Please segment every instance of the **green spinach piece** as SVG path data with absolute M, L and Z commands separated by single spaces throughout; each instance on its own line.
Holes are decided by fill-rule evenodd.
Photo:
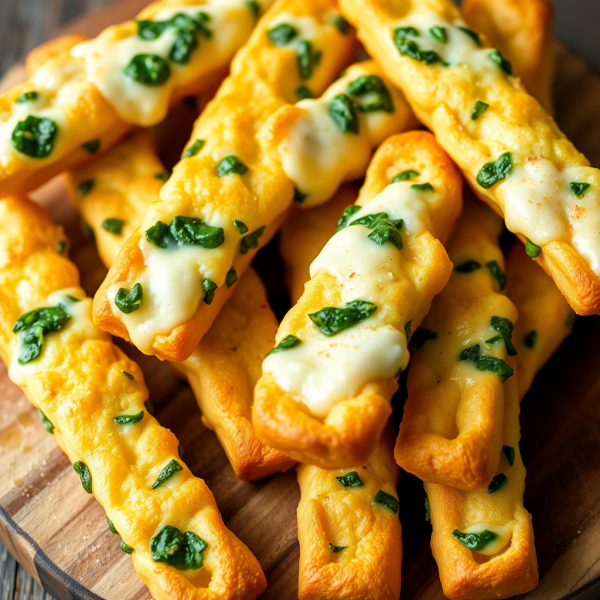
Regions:
M 370 302 L 359 300 L 355 300 L 347 303 L 343 308 L 330 307 L 326 307 L 314 313 L 308 315 L 311 320 L 320 332 L 329 337 L 337 334 L 356 325 L 370 316 L 377 310 L 377 306 Z
M 345 549 L 347 547 L 345 546 L 336 546 L 330 543 L 328 544 L 328 548 L 331 552 L 336 553 L 338 553 Z
M 431 514 L 430 503 L 429 499 L 426 495 L 424 500 L 425 516 L 425 521 L 430 523 L 431 519 Z
M 131 380 L 135 379 L 134 378 L 134 376 L 129 373 L 125 371 L 122 371 L 122 374 L 127 378 Z
M 499 65 L 504 72 L 512 76 L 512 67 L 511 63 L 507 59 L 503 57 L 499 50 L 494 50 L 489 54 L 489 58 L 494 62 Z
M 156 489 L 163 484 L 172 477 L 175 473 L 183 470 L 183 468 L 175 459 L 171 459 L 168 464 L 164 467 L 158 476 L 156 480 L 152 485 L 152 489 Z
M 351 471 L 342 476 L 336 477 L 336 479 L 342 486 L 347 487 L 362 487 L 364 484 L 356 471 Z
M 506 275 L 496 260 L 493 260 L 486 263 L 486 267 L 487 267 L 492 277 L 495 279 L 499 286 L 500 290 L 504 289 L 506 285 L 507 279 Z
M 485 530 L 479 533 L 463 533 L 456 529 L 451 534 L 466 547 L 471 550 L 476 551 L 481 551 L 490 543 L 498 539 L 499 535 L 489 530 Z
M 429 183 L 423 183 L 421 184 L 412 184 L 409 188 L 419 192 L 430 192 L 434 191 L 434 190 L 433 186 Z
M 380 111 L 391 113 L 395 112 L 392 97 L 387 87 L 381 78 L 375 75 L 364 75 L 349 83 L 347 90 L 348 94 L 360 98 L 364 96 L 368 96 L 370 100 L 363 102 L 357 101 L 358 110 L 365 113 Z
M 118 532 L 115 527 L 113 523 L 107 515 L 106 518 L 106 519 L 110 530 L 112 534 L 117 535 L 118 535 Z
M 446 27 L 434 26 L 429 29 L 430 35 L 436 40 L 441 43 L 446 44 L 448 39 Z
M 391 510 L 395 514 L 397 514 L 400 508 L 398 500 L 389 494 L 386 493 L 381 490 L 379 490 L 376 494 L 373 500 L 373 504 L 378 504 L 382 506 L 387 509 Z
M 304 85 L 300 85 L 295 92 L 296 101 L 300 101 L 306 99 L 310 99 L 314 98 L 314 94 L 310 88 Z
M 227 288 L 230 288 L 238 279 L 238 277 L 235 268 L 232 266 L 226 275 L 226 281 Z
M 479 34 L 475 31 L 471 29 L 461 26 L 456 27 L 461 31 L 467 35 L 468 35 L 479 47 L 481 43 Z
M 129 314 L 138 310 L 141 305 L 143 297 L 143 290 L 140 283 L 136 283 L 132 288 L 128 290 L 120 287 L 115 297 L 115 304 L 122 313 Z
M 569 183 L 569 187 L 572 193 L 581 199 L 585 193 L 590 186 L 590 183 L 574 182 Z
M 259 240 L 263 233 L 266 227 L 262 226 L 253 232 L 244 236 L 240 241 L 240 254 L 246 254 L 249 250 L 257 248 L 259 244 Z
M 92 477 L 89 469 L 85 463 L 81 461 L 76 461 L 73 465 L 74 469 L 79 476 L 84 489 L 88 494 L 92 494 Z
M 503 445 L 502 450 L 506 457 L 508 461 L 511 468 L 514 464 L 516 453 L 515 448 L 505 445 Z
M 288 335 L 276 346 L 268 352 L 266 356 L 276 353 L 294 348 L 298 346 L 302 343 L 302 340 L 293 335 Z
M 58 131 L 58 127 L 54 121 L 48 118 L 41 118 L 30 115 L 24 120 L 18 122 L 11 134 L 11 142 L 14 148 L 19 152 L 33 158 L 45 158 L 51 154 L 56 136 Z
M 102 223 L 102 228 L 111 233 L 117 235 L 121 235 L 125 221 L 121 219 L 117 218 L 106 218 Z
M 154 176 L 154 178 L 163 182 L 167 182 L 170 178 L 171 176 L 171 172 L 167 171 L 163 172 L 157 173 Z
M 529 238 L 526 238 L 525 250 L 528 257 L 532 258 L 536 258 L 540 255 L 541 247 L 532 242 Z
M 256 19 L 260 16 L 260 7 L 259 3 L 255 0 L 246 0 L 245 3 L 248 8 Z
M 345 208 L 342 217 L 338 221 L 336 231 L 336 233 L 340 231 L 349 225 L 349 222 L 352 216 L 361 209 L 361 206 L 355 204 Z
M 144 411 L 143 410 L 138 413 L 133 415 L 122 415 L 114 417 L 113 420 L 115 423 L 120 424 L 128 425 L 137 423 L 142 420 L 144 415 Z
M 83 149 L 90 154 L 95 154 L 99 151 L 101 143 L 99 138 L 96 138 L 85 143 L 81 145 Z
M 40 94 L 36 91 L 29 91 L 20 95 L 15 101 L 16 104 L 22 104 L 35 101 L 39 98 Z
M 347 35 L 351 27 L 348 21 L 341 15 L 336 15 L 332 20 L 334 25 L 342 35 Z
M 126 553 L 130 554 L 133 552 L 133 548 L 128 545 L 121 539 L 120 543 L 120 547 L 123 552 Z
M 510 152 L 506 152 L 499 157 L 496 161 L 488 162 L 482 167 L 477 176 L 477 181 L 479 185 L 485 189 L 488 189 L 500 181 L 505 179 L 509 175 L 513 168 L 512 159 L 512 155 Z
M 280 47 L 285 46 L 292 42 L 298 36 L 298 30 L 294 26 L 285 23 L 281 23 L 267 32 L 268 37 L 274 45 Z
M 493 316 L 491 319 L 490 327 L 494 330 L 499 332 L 500 334 L 486 341 L 486 343 L 495 343 L 503 339 L 509 356 L 514 356 L 518 354 L 512 342 L 513 324 L 508 318 Z
M 358 112 L 358 105 L 348 94 L 337 94 L 330 102 L 328 108 L 328 113 L 342 132 L 346 134 L 359 134 L 360 128 L 360 122 Z
M 459 273 L 466 274 L 472 273 L 472 272 L 481 268 L 481 264 L 474 260 L 468 260 L 455 267 L 454 270 Z
M 50 434 L 54 434 L 54 427 L 52 423 L 43 412 L 42 410 L 38 408 L 38 413 L 41 419 L 43 426 Z
M 145 237 L 148 242 L 159 248 L 164 249 L 176 245 L 180 247 L 184 245 L 194 245 L 210 249 L 216 248 L 224 243 L 224 232 L 222 228 L 208 225 L 200 219 L 190 217 L 176 216 L 168 227 L 165 223 L 159 221 L 145 232 Z
M 411 180 L 420 175 L 420 173 L 412 169 L 407 170 L 403 171 L 396 175 L 391 181 L 391 183 L 395 183 L 403 181 L 407 181 Z
M 167 61 L 158 55 L 152 54 L 136 54 L 124 69 L 124 74 L 134 81 L 142 85 L 154 87 L 164 85 L 169 79 L 171 74 L 171 70 Z
M 186 150 L 183 157 L 188 158 L 195 156 L 199 153 L 203 146 L 205 141 L 201 139 L 196 139 Z
M 160 562 L 181 570 L 192 570 L 199 569 L 203 563 L 202 552 L 207 546 L 206 542 L 192 532 L 188 532 L 182 533 L 177 527 L 166 525 L 151 539 L 150 548 L 151 558 L 156 562 Z
M 297 63 L 299 74 L 302 79 L 308 79 L 312 76 L 314 68 L 318 65 L 321 59 L 321 52 L 314 52 L 311 42 L 302 39 L 298 44 L 296 49 L 297 59 Z
M 202 281 L 202 287 L 205 294 L 203 300 L 204 304 L 210 305 L 214 298 L 214 293 L 218 288 L 217 284 L 208 278 L 204 278 Z
M 460 354 L 460 360 L 464 362 L 472 362 L 478 371 L 487 371 L 495 373 L 500 377 L 502 382 L 504 382 L 514 374 L 513 369 L 502 359 L 482 355 L 481 348 L 479 343 L 464 350 Z
M 233 223 L 235 227 L 236 227 L 240 234 L 244 234 L 248 232 L 248 228 L 245 223 L 242 222 L 235 219 L 233 219 Z
M 502 472 L 493 478 L 489 485 L 487 489 L 487 494 L 492 494 L 498 491 L 505 486 L 508 480 L 506 476 Z
M 232 174 L 236 174 L 243 175 L 247 173 L 250 169 L 237 157 L 232 155 L 224 158 L 220 161 L 217 167 L 217 173 L 218 177 L 221 177 Z
M 489 107 L 489 104 L 478 100 L 473 108 L 471 112 L 471 120 L 477 120 L 482 114 L 486 112 Z
M 82 182 L 77 186 L 77 193 L 79 197 L 83 197 L 87 195 L 91 192 L 94 187 L 94 181 L 92 180 L 86 180 Z

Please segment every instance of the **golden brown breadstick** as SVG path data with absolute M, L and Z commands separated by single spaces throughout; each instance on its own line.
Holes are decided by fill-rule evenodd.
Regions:
M 553 114 L 552 83 L 554 72 L 554 41 L 552 28 L 553 6 L 548 0 L 465 0 L 461 6 L 461 10 L 469 26 L 485 34 L 492 45 L 496 47 L 510 60 L 515 74 L 519 77 L 530 94 L 537 98 L 549 113 Z
M 258 440 L 250 422 L 253 389 L 260 375 L 262 360 L 272 346 L 278 323 L 267 302 L 264 286 L 251 268 L 236 286 L 236 290 L 205 337 L 186 361 L 172 366 L 190 382 L 203 415 L 204 425 L 214 430 L 226 452 L 236 475 L 242 479 L 253 480 L 291 468 L 296 462 Z M 149 204 L 157 199 L 162 181 L 168 176 L 158 158 L 148 134 L 140 129 L 96 159 L 67 173 L 67 185 L 75 205 L 94 234 L 99 252 L 105 264 L 110 267 L 127 235 L 139 226 Z M 87 193 L 81 194 L 82 185 Z
M 372 450 L 391 412 L 389 401 L 396 388 L 398 374 L 408 363 L 406 335 L 412 323 L 415 328 L 427 312 L 433 296 L 444 287 L 452 267 L 440 241 L 448 239 L 461 208 L 461 180 L 451 162 L 427 132 L 411 132 L 389 138 L 378 150 L 371 164 L 357 204 L 347 209 L 337 231 L 311 266 L 312 278 L 300 300 L 287 314 L 278 331 L 276 350 L 265 359 L 262 376 L 255 390 L 253 422 L 260 438 L 296 459 L 326 468 L 341 468 L 363 462 Z
M 292 201 L 293 186 L 281 168 L 261 148 L 257 134 L 267 118 L 284 105 L 297 99 L 297 93 L 321 93 L 344 65 L 355 47 L 354 36 L 340 16 L 336 0 L 281 0 L 261 20 L 250 39 L 233 61 L 231 73 L 195 125 L 189 146 L 161 193 L 161 200 L 150 207 L 141 228 L 128 239 L 95 298 L 94 319 L 101 328 L 131 341 L 143 351 L 171 361 L 181 361 L 189 356 L 232 292 L 225 285 L 227 274 L 232 267 L 241 276 L 259 247 L 273 235 Z M 120 288 L 143 298 L 139 311 L 123 313 L 114 300 Z
M 142 11 L 137 19 L 107 28 L 95 39 L 82 42 L 71 36 L 42 49 L 33 56 L 28 66 L 34 71 L 29 80 L 0 95 L 0 198 L 31 190 L 64 170 L 88 160 L 91 155 L 112 145 L 135 125 L 147 126 L 161 121 L 166 115 L 168 108 L 183 98 L 210 88 L 223 77 L 234 54 L 248 38 L 257 20 L 257 13 L 270 4 L 272 0 L 262 0 L 250 3 L 242 0 L 158 0 Z
M 488 489 L 464 491 L 429 483 L 425 484 L 433 526 L 432 549 L 439 568 L 444 594 L 452 600 L 482 600 L 511 597 L 531 590 L 537 583 L 537 568 L 531 518 L 523 506 L 525 471 L 519 449 L 519 401 L 527 391 L 536 373 L 570 332 L 573 312 L 550 278 L 526 255 L 522 244 L 515 244 L 507 260 L 508 294 L 515 303 L 519 314 L 513 337 L 519 354 L 512 360 L 517 374 L 505 383 L 505 430 L 502 455 L 498 472 Z
M 497 51 L 487 46 L 487 39 L 467 27 L 452 0 L 379 0 L 341 0 L 340 4 L 346 17 L 357 26 L 360 38 L 391 80 L 400 87 L 418 118 L 434 132 L 437 139 L 457 164 L 477 194 L 504 216 L 508 228 L 528 243 L 529 252 L 552 277 L 575 311 L 583 316 L 600 312 L 600 174 L 564 135 L 538 102 L 526 92 L 518 79 L 511 76 L 511 63 Z
M 386 430 L 366 462 L 352 469 L 332 471 L 305 464 L 298 465 L 297 471 L 301 494 L 298 510 L 298 534 L 300 545 L 299 586 L 298 600 L 350 600 L 359 599 L 380 600 L 398 600 L 400 593 L 402 550 L 401 526 L 398 517 L 399 506 L 396 493 L 399 471 L 393 460 L 393 432 Z
M 0 202 L 0 353 L 12 380 L 22 389 L 53 427 L 58 440 L 80 476 L 85 491 L 94 494 L 108 514 L 110 527 L 122 537 L 121 549 L 131 554 L 135 568 L 155 599 L 254 599 L 266 588 L 266 580 L 258 562 L 242 542 L 225 527 L 213 497 L 205 483 L 190 472 L 179 456 L 176 437 L 153 418 L 140 368 L 91 322 L 91 301 L 80 287 L 76 267 L 60 252 L 65 250 L 63 229 L 54 225 L 43 208 L 23 197 Z
M 478 489 L 487 485 L 494 475 L 500 458 L 503 436 L 504 392 L 502 383 L 512 375 L 512 370 L 506 362 L 507 355 L 514 354 L 511 337 L 517 314 L 513 304 L 504 293 L 506 282 L 504 258 L 498 242 L 503 228 L 501 219 L 485 206 L 473 200 L 465 203 L 465 208 L 456 231 L 448 245 L 448 252 L 455 268 L 447 285 L 435 300 L 420 329 L 414 333 L 412 362 L 407 381 L 408 395 L 395 451 L 397 464 L 425 481 L 443 484 L 460 489 Z

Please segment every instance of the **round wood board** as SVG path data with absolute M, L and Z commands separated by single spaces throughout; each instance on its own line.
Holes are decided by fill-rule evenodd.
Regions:
M 600 374 L 596 371 L 600 318 L 579 319 L 571 336 L 537 378 L 522 407 L 522 452 L 528 471 L 525 504 L 533 516 L 541 580 L 538 588 L 524 597 L 530 600 L 590 600 L 600 596 Z M 36 580 L 58 599 L 138 600 L 151 597 L 135 573 L 129 556 L 120 551 L 118 537 L 110 535 L 101 506 L 82 490 L 79 479 L 19 388 L 10 383 L 5 368 L 0 365 L 0 540 Z M 174 431 L 186 451 L 186 462 L 193 472 L 205 479 L 214 494 L 227 526 L 249 546 L 265 570 L 269 586 L 262 598 L 282 600 L 297 598 L 298 543 L 296 533 L 296 509 L 299 497 L 294 471 L 255 483 L 237 481 L 214 434 L 205 428 L 190 388 L 176 377 L 169 366 L 121 344 L 142 366 L 160 422 Z M 557 118 L 561 127 L 595 166 L 600 166 L 600 79 L 577 57 L 559 45 L 556 90 Z M 420 480 L 403 472 L 399 488 L 404 547 L 402 599 L 431 600 L 444 598 L 429 546 L 430 525 L 423 520 L 423 490 Z M 65 228 L 72 245 L 71 256 L 82 272 L 82 284 L 92 295 L 106 274 L 91 243 L 83 240 L 79 218 L 70 205 L 59 180 L 33 194 Z M 67 28 L 91 36 L 108 24 L 133 16 L 146 2 L 142 0 L 124 0 Z M 278 311 L 285 311 L 285 292 L 277 285 L 282 280 L 273 242 L 254 261 L 270 287 L 270 297 Z M 394 400 L 396 415 L 402 414 L 402 396 Z M 18 68 L 7 76 L 13 81 L 22 76 Z M 180 150 L 172 147 L 165 152 L 172 156 Z

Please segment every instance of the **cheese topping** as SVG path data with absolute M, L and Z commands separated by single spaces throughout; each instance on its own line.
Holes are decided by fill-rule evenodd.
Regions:
M 149 40 L 138 37 L 135 23 L 131 24 L 129 35 L 123 36 L 123 27 L 109 28 L 96 38 L 77 45 L 71 51 L 72 56 L 85 59 L 88 80 L 93 82 L 116 111 L 125 121 L 143 126 L 150 126 L 163 120 L 168 110 L 173 88 L 186 86 L 198 78 L 199 71 L 207 73 L 221 67 L 249 37 L 255 23 L 253 14 L 242 0 L 210 0 L 206 3 L 184 4 L 159 11 L 152 21 L 168 21 L 178 14 L 185 14 L 197 19 L 199 11 L 209 16 L 205 26 L 212 32 L 210 37 L 198 36 L 199 45 L 192 50 L 189 61 L 185 64 L 178 64 L 168 59 L 177 35 L 176 27 L 168 27 L 155 39 Z M 141 54 L 157 55 L 169 63 L 170 75 L 163 84 L 150 86 L 137 82 L 125 74 L 125 70 L 133 57 Z
M 379 244 L 368 237 L 370 229 L 363 225 L 352 225 L 353 221 L 368 215 L 385 212 L 391 220 L 405 219 L 399 231 L 403 239 L 420 234 L 430 229 L 428 202 L 435 203 L 438 198 L 436 191 L 419 192 L 411 188 L 412 182 L 399 182 L 388 185 L 381 193 L 361 207 L 350 219 L 350 224 L 332 237 L 310 267 L 311 278 L 320 273 L 327 273 L 336 278 L 341 288 L 340 305 L 356 300 L 372 302 L 378 308 L 369 318 L 343 332 L 326 339 L 319 334 L 291 349 L 269 355 L 263 363 L 263 372 L 272 374 L 280 387 L 303 402 L 316 417 L 324 418 L 335 404 L 357 394 L 367 383 L 396 376 L 399 370 L 406 368 L 409 358 L 404 323 L 386 323 L 385 293 L 388 286 L 402 279 L 402 250 L 392 243 Z
M 366 384 L 377 380 L 392 378 L 397 373 L 399 366 L 408 362 L 405 335 L 389 325 L 379 327 L 364 325 L 349 329 L 331 338 L 321 337 L 311 339 L 290 350 L 269 355 L 263 363 L 263 372 L 273 373 L 279 386 L 286 391 L 300 398 L 315 417 L 326 418 L 330 411 L 341 399 L 354 397 Z
M 23 365 L 18 362 L 22 340 L 22 336 L 17 336 L 17 347 L 12 357 L 9 372 L 9 376 L 12 382 L 20 386 L 26 386 L 29 377 L 40 371 L 47 370 L 50 366 L 60 361 L 60 357 L 64 352 L 65 345 L 79 346 L 87 340 L 109 340 L 110 336 L 96 327 L 92 320 L 92 299 L 86 298 L 84 292 L 79 288 L 70 288 L 57 291 L 49 295 L 46 301 L 40 303 L 37 308 L 50 307 L 61 305 L 70 316 L 64 328 L 59 331 L 44 336 L 44 342 L 41 356 Z M 68 296 L 78 299 L 78 301 L 68 298 Z
M 407 119 L 404 100 L 399 91 L 386 81 L 384 83 L 391 96 L 394 108 L 392 112 L 381 110 L 366 112 L 358 111 L 359 134 L 344 133 L 329 113 L 330 101 L 339 94 L 347 94 L 349 84 L 362 76 L 370 76 L 372 68 L 357 66 L 330 87 L 321 98 L 302 100 L 296 104 L 303 111 L 296 119 L 278 146 L 284 172 L 295 184 L 299 191 L 307 196 L 302 203 L 303 209 L 315 206 L 329 199 L 344 181 L 356 179 L 364 175 L 372 154 L 372 150 L 384 141 L 388 136 L 401 129 Z M 373 100 L 373 93 L 361 97 L 361 102 L 367 103 Z
M 509 230 L 524 235 L 537 245 L 542 246 L 556 240 L 562 240 L 570 243 L 587 262 L 594 273 L 600 276 L 600 178 L 596 169 L 582 166 L 569 166 L 560 172 L 551 161 L 541 158 L 529 158 L 521 165 L 514 167 L 507 179 L 498 185 L 498 196 L 503 201 L 506 223 Z M 571 182 L 590 184 L 580 198 L 568 187 Z
M 485 547 L 477 551 L 477 553 L 487 556 L 491 556 L 498 553 L 509 544 L 513 532 L 507 527 L 499 525 L 494 525 L 484 522 L 480 522 L 475 524 L 474 524 L 465 529 L 464 533 L 469 534 L 479 534 L 486 530 L 495 533 L 498 537 L 485 545 Z

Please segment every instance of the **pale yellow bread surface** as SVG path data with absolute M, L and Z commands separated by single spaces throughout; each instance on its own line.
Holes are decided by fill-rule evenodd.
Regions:
M 500 50 L 502 54 L 510 59 L 514 71 L 530 94 L 539 100 L 543 107 L 551 114 L 553 113 L 552 84 L 554 69 L 553 7 L 549 0 L 465 0 L 461 6 L 461 11 L 469 25 L 476 30 L 484 33 L 492 45 Z
M 397 464 L 425 481 L 447 485 L 460 489 L 477 489 L 487 485 L 496 472 L 503 438 L 504 393 L 501 378 L 492 371 L 477 371 L 471 362 L 462 362 L 459 357 L 462 351 L 478 343 L 482 349 L 482 354 L 505 360 L 507 353 L 504 343 L 485 344 L 497 334 L 490 326 L 492 317 L 508 318 L 514 324 L 517 319 L 517 311 L 488 266 L 493 261 L 501 273 L 505 271 L 504 258 L 497 239 L 502 231 L 502 220 L 485 206 L 472 199 L 467 202 L 456 231 L 448 245 L 448 253 L 454 265 L 454 270 L 447 285 L 435 300 L 421 327 L 435 338 L 425 339 L 414 348 L 407 382 L 408 394 L 395 451 Z M 479 266 L 471 272 L 458 272 L 471 260 Z
M 341 0 L 341 7 L 346 18 L 357 27 L 358 35 L 372 57 L 377 60 L 390 79 L 399 86 L 418 118 L 434 132 L 439 143 L 447 150 L 479 197 L 487 202 L 502 215 L 505 208 L 504 188 L 497 183 L 486 189 L 477 184 L 477 175 L 484 165 L 499 158 L 503 153 L 512 152 L 514 164 L 525 164 L 526 160 L 547 160 L 558 174 L 569 168 L 588 168 L 589 162 L 562 133 L 553 120 L 536 100 L 526 92 L 519 79 L 507 75 L 498 67 L 492 84 L 489 77 L 483 80 L 471 66 L 450 67 L 424 63 L 400 54 L 393 41 L 393 29 L 400 25 L 410 25 L 419 13 L 426 13 L 440 24 L 451 23 L 461 19 L 460 12 L 450 0 L 382 0 L 375 2 L 364 0 Z M 600 309 L 600 279 L 590 265 L 589 259 L 576 251 L 574 244 L 578 244 L 582 253 L 586 242 L 579 244 L 578 233 L 587 218 L 595 220 L 596 207 L 579 203 L 570 196 L 567 188 L 558 199 L 558 209 L 565 228 L 563 236 L 543 244 L 538 261 L 551 276 L 574 310 L 581 315 L 597 314 Z M 492 106 L 482 119 L 471 120 L 471 112 L 477 101 L 482 99 Z M 586 179 L 594 191 L 600 189 L 600 171 L 589 168 Z M 600 233 L 592 224 L 585 236 L 595 249 Z M 488 42 L 482 35 L 480 48 L 485 48 Z M 517 231 L 523 241 L 527 232 Z
M 0 198 L 33 190 L 61 172 L 90 159 L 91 155 L 81 145 L 92 140 L 99 140 L 101 150 L 107 149 L 122 137 L 134 124 L 122 118 L 109 98 L 102 93 L 90 75 L 83 56 L 72 54 L 73 48 L 84 40 L 79 36 L 67 36 L 58 42 L 53 41 L 34 50 L 27 62 L 30 80 L 11 89 L 0 95 L 0 123 L 7 150 L 0 153 Z M 15 115 L 16 99 L 28 91 L 37 91 L 41 96 L 28 113 L 38 115 L 42 109 L 59 116 L 60 123 L 52 152 L 45 158 L 33 158 L 12 149 L 10 140 L 11 128 L 4 125 Z M 231 46 L 228 52 L 212 49 L 215 60 L 205 61 L 203 52 L 193 52 L 189 63 L 175 68 L 185 70 L 187 74 L 180 84 L 173 85 L 169 92 L 171 106 L 188 96 L 195 95 L 212 87 L 225 76 L 234 53 L 249 35 L 252 27 L 247 25 L 245 15 L 234 28 L 240 44 Z M 160 0 L 149 5 L 138 16 L 138 20 L 151 20 L 174 7 L 196 6 L 201 9 L 202 0 Z M 108 27 L 97 39 L 109 46 L 124 38 L 136 36 L 137 28 L 136 20 Z M 267 7 L 272 0 L 261 0 L 261 6 Z M 105 68 L 111 69 L 110 62 Z
M 397 499 L 396 489 L 400 472 L 393 459 L 393 433 L 388 429 L 382 436 L 368 459 L 352 469 L 336 470 L 325 470 L 315 466 L 302 464 L 297 467 L 301 496 L 298 508 L 298 534 L 300 546 L 299 585 L 299 600 L 355 600 L 368 598 L 372 600 L 398 600 L 400 595 L 402 550 L 401 525 L 397 514 L 372 502 L 379 489 Z M 356 471 L 363 485 L 359 487 L 344 487 L 335 477 L 342 477 L 352 470 Z M 345 548 L 337 553 L 329 550 L 329 544 Z
M 382 309 L 385 322 L 402 330 L 409 320 L 416 328 L 427 312 L 434 295 L 440 292 L 449 277 L 451 265 L 440 240 L 446 241 L 450 235 L 462 206 L 462 182 L 452 163 L 435 142 L 431 134 L 424 132 L 411 132 L 391 137 L 379 148 L 368 170 L 366 180 L 356 204 L 364 204 L 379 194 L 397 173 L 412 168 L 420 171 L 419 181 L 431 182 L 439 195 L 439 203 L 430 208 L 431 230 L 416 236 L 407 236 L 400 254 L 402 278 L 386 285 Z M 315 417 L 300 397 L 292 396 L 280 387 L 272 374 L 264 373 L 256 386 L 253 410 L 253 422 L 259 437 L 272 446 L 301 461 L 327 468 L 341 468 L 364 461 L 373 449 L 391 412 L 389 401 L 397 387 L 396 378 L 369 382 L 353 396 L 339 401 L 324 419 Z M 322 336 L 307 316 L 326 306 L 339 305 L 342 289 L 336 278 L 322 271 L 311 279 L 298 303 L 288 312 L 279 329 L 276 340 L 277 344 L 291 334 L 304 341 Z
M 60 331 L 44 335 L 42 355 L 20 368 L 10 367 L 11 378 L 19 378 L 26 394 L 54 425 L 58 440 L 71 461 L 83 461 L 88 468 L 92 479 L 92 490 L 126 544 L 133 548 L 132 557 L 136 570 L 155 598 L 254 599 L 266 588 L 266 581 L 259 564 L 244 544 L 225 527 L 211 492 L 203 481 L 192 474 L 178 456 L 178 441 L 171 432 L 161 427 L 144 405 L 148 395 L 140 368 L 91 323 L 91 306 L 79 284 L 79 277 L 75 266 L 57 251 L 63 237 L 62 228 L 55 226 L 41 207 L 23 197 L 0 202 L 1 223 L 0 228 L 0 352 L 5 363 L 10 365 L 17 348 L 17 336 L 12 332 L 13 324 L 26 312 L 48 304 L 48 296 L 60 290 L 79 298 L 79 303 L 66 298 L 67 310 L 81 307 Z M 150 540 L 166 523 L 183 531 L 192 531 L 206 542 L 203 568 L 184 572 L 151 559 Z M 183 469 L 159 488 L 150 488 L 160 472 L 170 460 L 178 461 Z M 144 409 L 142 420 L 130 426 L 114 423 L 114 416 L 136 413 Z
M 223 285 L 226 273 L 232 262 L 239 276 L 246 270 L 256 251 L 237 252 L 241 236 L 231 222 L 236 219 L 246 224 L 250 233 L 266 226 L 259 240 L 260 247 L 271 238 L 292 201 L 293 185 L 277 162 L 273 162 L 262 150 L 257 135 L 265 120 L 279 108 L 295 100 L 295 90 L 304 83 L 319 95 L 348 61 L 355 47 L 353 33 L 341 34 L 331 21 L 338 8 L 334 0 L 280 0 L 262 18 L 250 39 L 233 61 L 231 73 L 196 123 L 190 141 L 204 140 L 202 150 L 195 156 L 183 159 L 175 168 L 172 177 L 162 190 L 160 200 L 149 208 L 142 226 L 125 243 L 94 301 L 94 320 L 101 328 L 126 339 L 130 337 L 120 315 L 114 314 L 106 291 L 116 283 L 130 289 L 146 268 L 139 244 L 144 232 L 160 220 L 168 224 L 178 215 L 205 219 L 208 223 L 217 214 L 223 216 L 225 227 L 225 244 L 219 248 L 216 283 L 219 287 L 210 306 L 201 301 L 192 317 L 165 333 L 156 335 L 150 347 L 143 350 L 166 360 L 181 361 L 189 356 L 212 323 L 232 291 Z M 307 81 L 299 77 L 295 49 L 273 44 L 267 35 L 270 28 L 289 15 L 293 18 L 314 20 L 317 33 L 335 44 L 335 52 L 330 48 L 322 48 L 321 62 Z M 217 164 L 227 155 L 236 155 L 249 169 L 245 175 L 232 174 L 221 178 L 217 174 Z
M 246 480 L 255 480 L 292 467 L 296 463 L 257 439 L 250 421 L 254 385 L 259 377 L 263 358 L 272 347 L 278 323 L 268 304 L 264 285 L 251 267 L 238 284 L 234 293 L 205 337 L 187 361 L 173 364 L 174 368 L 190 382 L 203 415 L 204 424 L 214 431 L 226 452 L 236 476 Z M 101 156 L 67 173 L 67 185 L 74 204 L 94 233 L 98 251 L 106 266 L 110 267 L 127 235 L 141 222 L 149 204 L 157 198 L 162 182 L 155 176 L 165 172 L 147 132 L 139 129 Z M 112 233 L 101 226 L 109 217 L 124 220 L 123 231 L 119 234 Z M 91 191 L 82 197 L 76 191 L 84 181 L 94 181 Z
M 524 508 L 522 500 L 525 472 L 518 445 L 520 434 L 518 404 L 529 388 L 536 374 L 571 331 L 573 312 L 550 278 L 525 254 L 523 245 L 516 243 L 507 257 L 508 295 L 513 300 L 519 315 L 513 336 L 518 355 L 511 360 L 516 369 L 515 375 L 504 384 L 506 401 L 504 444 L 515 449 L 515 459 L 512 467 L 503 453 L 498 470 L 507 476 L 508 484 L 493 494 L 487 494 L 486 489 L 466 492 L 435 484 L 425 484 L 431 508 L 431 517 L 434 530 L 431 545 L 438 565 L 445 595 L 453 600 L 474 600 L 511 597 L 531 590 L 537 583 L 537 570 L 531 517 Z M 465 528 L 478 522 L 507 526 L 511 532 L 510 545 L 502 552 L 490 557 L 489 561 L 482 560 L 482 556 L 467 549 L 451 535 L 456 528 L 464 532 Z M 536 332 L 532 346 L 532 331 Z

